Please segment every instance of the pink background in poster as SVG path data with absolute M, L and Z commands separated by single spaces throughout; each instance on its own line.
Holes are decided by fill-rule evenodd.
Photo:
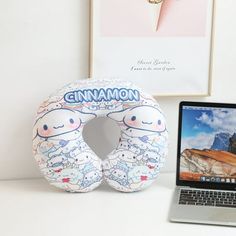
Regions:
M 170 37 L 182 37 L 180 36 L 198 37 L 205 36 L 207 16 L 207 8 L 210 0 L 164 0 L 159 21 L 158 31 L 155 32 L 153 20 L 155 21 L 152 15 L 153 7 L 147 0 L 100 0 L 101 4 L 101 33 L 103 37 L 155 37 L 159 36 Z

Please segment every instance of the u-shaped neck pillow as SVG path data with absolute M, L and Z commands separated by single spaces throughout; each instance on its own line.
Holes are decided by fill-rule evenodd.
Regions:
M 129 82 L 122 81 L 100 80 L 79 80 L 64 87 L 53 94 L 45 101 L 41 105 L 38 110 L 33 130 L 33 153 L 41 171 L 45 177 L 52 185 L 70 192 L 88 192 L 99 186 L 104 178 L 110 186 L 120 191 L 129 192 L 137 191 L 147 187 L 155 180 L 167 154 L 167 142 L 168 136 L 165 119 L 159 106 L 153 98 Z M 97 117 L 107 117 L 117 122 L 121 130 L 121 134 L 118 145 L 103 161 L 94 153 L 84 140 L 82 134 L 83 128 L 88 122 Z

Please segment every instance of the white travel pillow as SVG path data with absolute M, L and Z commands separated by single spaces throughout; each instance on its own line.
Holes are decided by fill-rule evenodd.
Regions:
M 113 80 L 89 80 L 79 80 L 67 85 L 53 94 L 45 101 L 41 105 L 38 109 L 33 131 L 33 153 L 41 171 L 45 177 L 52 185 L 70 192 L 88 192 L 99 186 L 104 177 L 108 184 L 119 191 L 131 192 L 140 190 L 148 186 L 155 180 L 167 154 L 167 144 L 168 136 L 165 119 L 159 106 L 151 96 L 129 82 Z M 83 128 L 88 122 L 97 117 L 107 117 L 117 122 L 121 130 L 121 133 L 118 145 L 103 161 L 94 153 L 84 140 L 82 134 Z

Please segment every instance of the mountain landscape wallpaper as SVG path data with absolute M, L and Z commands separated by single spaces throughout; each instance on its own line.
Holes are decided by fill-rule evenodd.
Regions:
M 183 107 L 181 150 L 180 161 L 180 180 L 197 181 L 208 181 L 212 182 L 217 180 L 217 182 L 226 182 L 235 183 L 236 175 L 236 109 L 228 108 L 229 109 L 221 108 L 193 107 Z

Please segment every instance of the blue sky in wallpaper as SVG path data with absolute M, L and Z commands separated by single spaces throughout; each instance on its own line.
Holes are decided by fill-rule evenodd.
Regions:
M 187 148 L 195 148 L 199 149 L 210 148 L 214 141 L 215 135 L 219 133 L 228 133 L 232 135 L 236 130 L 236 109 L 215 108 L 193 107 L 187 106 L 183 107 L 182 120 L 182 132 L 181 149 L 182 151 Z
M 199 120 L 204 114 L 209 117 L 212 117 L 212 111 L 207 110 L 209 111 L 190 110 L 184 109 L 186 110 L 183 110 L 182 130 L 182 136 L 183 138 L 196 136 L 197 134 L 198 136 L 199 132 L 211 133 L 215 130 L 209 126 L 210 125 L 204 123 L 200 120 Z

